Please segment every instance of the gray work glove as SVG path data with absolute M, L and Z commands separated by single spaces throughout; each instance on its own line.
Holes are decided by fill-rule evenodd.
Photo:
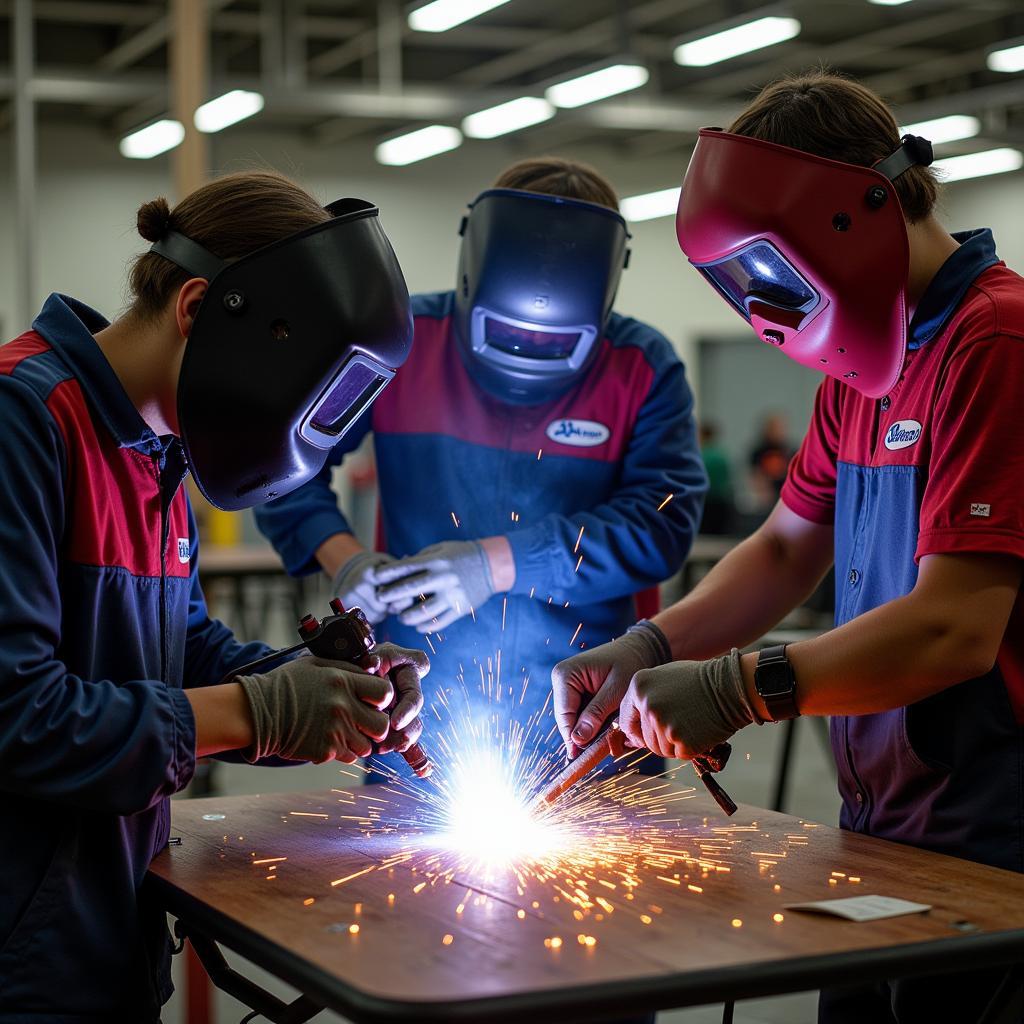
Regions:
M 401 623 L 414 627 L 421 633 L 437 632 L 482 605 L 494 594 L 489 558 L 479 542 L 459 542 L 449 541 L 430 546 L 415 555 L 394 561 L 375 570 L 377 598 L 387 606 L 391 614 L 399 613 Z
M 349 764 L 371 753 L 373 741 L 385 740 L 389 731 L 389 716 L 385 712 L 394 697 L 394 689 L 389 679 L 371 675 L 352 664 L 303 656 L 260 675 L 236 676 L 248 700 L 254 725 L 254 743 L 242 753 L 246 760 L 254 761 L 273 755 L 288 759 L 320 763 L 334 758 Z
M 605 721 L 617 711 L 634 675 L 641 670 L 656 667 L 671 659 L 671 650 L 667 639 L 659 627 L 643 619 L 617 639 L 573 656 L 557 664 L 552 671 L 553 703 L 557 726 L 565 744 L 568 756 L 571 760 L 593 739 Z
M 748 724 L 763 722 L 749 700 L 742 676 L 739 652 L 734 648 L 730 654 L 706 661 L 680 661 L 637 672 L 619 708 L 619 725 L 631 745 L 646 747 L 660 756 L 687 759 L 707 752 Z
M 370 623 L 375 625 L 380 623 L 388 616 L 388 608 L 377 598 L 374 571 L 379 567 L 395 561 L 388 553 L 364 551 L 345 562 L 334 576 L 332 584 L 334 593 L 347 608 L 358 607 L 362 610 Z

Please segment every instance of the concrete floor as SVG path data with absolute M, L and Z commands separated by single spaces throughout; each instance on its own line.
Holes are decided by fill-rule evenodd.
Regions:
M 794 767 L 786 810 L 805 819 L 835 825 L 838 813 L 833 767 L 812 722 L 798 722 L 795 750 Z M 738 801 L 764 807 L 770 801 L 775 762 L 782 735 L 774 726 L 749 727 L 733 739 L 734 753 L 726 774 L 728 790 Z M 258 768 L 250 766 L 218 765 L 218 785 L 222 792 L 235 794 L 326 789 L 340 784 L 337 767 L 329 764 L 285 769 Z M 803 993 L 736 1004 L 735 1024 L 812 1024 L 816 1019 L 816 993 Z M 658 1015 L 658 1024 L 718 1024 L 722 1018 L 721 1005 L 663 1012 Z M 231 964 L 282 998 L 294 998 L 296 993 L 251 965 L 229 955 Z M 218 991 L 216 998 L 216 1024 L 234 1024 L 249 1011 L 242 1004 Z M 181 1000 L 176 994 L 164 1009 L 163 1024 L 190 1024 Z M 344 1018 L 326 1011 L 314 1018 L 316 1024 L 343 1024 Z M 284 621 L 273 623 L 271 641 L 286 643 Z M 175 962 L 175 982 L 180 990 L 182 973 L 181 957 Z

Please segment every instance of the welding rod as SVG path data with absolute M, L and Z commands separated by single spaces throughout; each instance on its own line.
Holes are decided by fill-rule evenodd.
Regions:
M 627 743 L 616 721 L 615 721 L 576 758 L 568 763 L 538 796 L 537 802 L 549 805 L 553 804 L 561 795 L 571 788 L 608 756 L 620 757 L 627 751 Z

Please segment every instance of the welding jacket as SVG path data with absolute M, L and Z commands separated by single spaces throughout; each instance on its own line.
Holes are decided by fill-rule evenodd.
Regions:
M 92 337 L 107 321 L 79 302 L 53 294 L 28 333 L 0 348 L 0 791 L 4 793 L 0 837 L 0 1023 L 73 1024 L 152 1021 L 171 992 L 166 918 L 139 905 L 138 892 L 152 857 L 168 843 L 170 795 L 187 784 L 195 766 L 195 724 L 183 687 L 216 683 L 232 668 L 265 653 L 263 645 L 239 645 L 225 626 L 209 618 L 197 578 L 195 525 L 182 482 L 186 467 L 178 438 L 157 436 L 146 426 Z
M 512 407 L 488 396 L 472 379 L 461 358 L 452 330 L 453 292 L 414 296 L 415 333 L 412 354 L 401 372 L 331 454 L 333 466 L 373 431 L 381 502 L 379 548 L 401 558 L 437 542 L 506 535 L 516 561 L 516 581 L 510 594 L 495 597 L 429 639 L 391 618 L 377 631 L 397 643 L 429 650 L 433 669 L 423 683 L 427 702 L 464 681 L 472 702 L 487 705 L 480 691 L 495 682 L 500 667 L 506 705 L 511 697 L 517 721 L 539 713 L 549 697 L 551 667 L 582 646 L 602 643 L 622 633 L 637 618 L 634 596 L 670 576 L 683 564 L 699 522 L 706 479 L 695 436 L 692 398 L 682 364 L 663 335 L 636 320 L 612 314 L 592 368 L 568 394 L 542 405 Z M 294 575 L 316 572 L 316 548 L 332 535 L 350 530 L 331 489 L 329 466 L 309 484 L 256 510 L 256 521 Z
M 1011 559 L 1024 559 L 1024 419 L 1024 281 L 999 261 L 990 231 L 982 230 L 954 236 L 962 243 L 941 268 L 920 300 L 910 326 L 908 350 L 902 376 L 889 394 L 875 401 L 830 378 L 821 383 L 810 428 L 781 493 L 784 503 L 803 518 L 834 527 L 837 626 L 912 591 L 921 557 L 936 554 L 988 554 Z M 831 730 L 842 796 L 842 827 L 1018 871 L 1024 868 L 1024 600 L 1019 594 L 993 669 L 911 705 L 877 714 L 832 717 Z

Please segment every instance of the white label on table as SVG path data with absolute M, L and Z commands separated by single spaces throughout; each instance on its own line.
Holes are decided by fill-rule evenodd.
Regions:
M 893 917 L 924 912 L 930 910 L 931 906 L 901 899 L 874 895 L 863 896 L 786 905 L 785 909 L 835 916 L 858 922 L 872 921 Z

